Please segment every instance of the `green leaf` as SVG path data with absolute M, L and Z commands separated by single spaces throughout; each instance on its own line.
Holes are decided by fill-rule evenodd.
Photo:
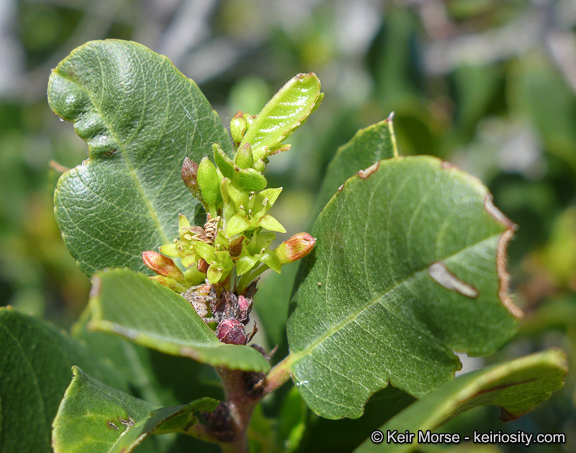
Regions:
M 261 354 L 252 347 L 222 344 L 211 330 L 198 315 L 188 301 L 179 295 L 143 275 L 124 269 L 117 269 L 96 274 L 90 300 L 92 315 L 91 328 L 119 335 L 141 345 L 169 354 L 186 357 L 214 366 L 222 366 L 232 369 L 265 372 L 269 370 L 269 364 Z
M 87 347 L 94 355 L 114 368 L 129 384 L 141 398 L 157 406 L 174 406 L 206 396 L 222 400 L 223 396 L 220 379 L 212 367 L 187 358 L 162 353 L 156 350 L 144 347 L 129 341 L 119 336 L 106 333 L 86 330 L 90 315 L 90 307 L 87 307 L 79 322 L 74 326 L 72 332 L 73 336 Z M 177 374 L 172 370 L 178 370 Z M 189 384 L 194 381 L 194 385 Z
M 359 130 L 351 140 L 340 148 L 329 164 L 321 186 L 315 212 L 319 212 L 347 179 L 359 171 L 364 169 L 383 159 L 394 157 L 398 155 L 393 134 L 392 114 L 386 120 L 363 129 Z
M 273 252 L 269 250 L 265 250 L 262 254 L 260 261 L 266 265 L 277 273 L 281 273 L 281 263 L 277 255 Z
M 381 433 L 392 431 L 416 433 L 420 430 L 425 431 L 432 430 L 462 413 L 478 406 L 493 405 L 501 408 L 501 417 L 503 421 L 513 420 L 530 411 L 550 397 L 551 393 L 562 387 L 567 368 L 565 352 L 552 349 L 460 376 L 452 382 L 447 383 L 428 396 L 413 404 L 380 428 Z M 378 445 L 366 440 L 355 452 L 359 453 L 376 452 L 407 452 L 417 450 L 417 434 L 414 443 Z
M 246 255 L 238 260 L 236 264 L 237 266 L 236 271 L 237 269 L 237 275 L 242 275 L 244 274 L 253 268 L 258 261 L 258 259 L 253 256 L 249 255 Z
M 267 188 L 269 189 L 262 190 L 259 195 L 260 196 L 267 200 L 265 210 L 267 210 L 273 206 L 278 198 L 283 189 L 284 188 Z
M 214 160 L 216 164 L 222 173 L 225 178 L 233 179 L 235 171 L 233 161 L 228 157 L 224 151 L 219 145 L 215 143 L 212 148 L 213 150 Z
M 76 49 L 53 70 L 48 87 L 48 100 L 53 111 L 64 119 L 73 122 L 76 132 L 89 146 L 89 159 L 61 176 L 55 195 L 55 215 L 66 245 L 84 273 L 88 275 L 105 267 L 126 266 L 134 270 L 149 272 L 142 262 L 140 253 L 170 242 L 178 233 L 174 217 L 178 213 L 194 213 L 198 202 L 183 185 L 180 174 L 182 163 L 186 156 L 198 162 L 209 153 L 211 144 L 217 142 L 226 150 L 231 150 L 230 140 L 218 117 L 194 82 L 180 73 L 168 59 L 137 43 L 116 40 L 90 42 Z
M 314 73 L 308 74 L 299 74 L 286 83 L 264 107 L 250 126 L 238 148 L 240 149 L 250 142 L 253 152 L 261 147 L 271 148 L 284 140 L 290 133 L 304 122 L 313 110 L 320 98 L 320 81 Z
M 0 308 L 0 343 L 2 347 L 0 358 L 0 404 L 2 417 L 0 417 L 0 452 L 7 453 L 28 451 L 38 453 L 51 452 L 50 435 L 52 422 L 63 394 L 69 384 L 71 376 L 70 367 L 79 363 L 100 379 L 128 391 L 128 385 L 123 376 L 107 363 L 92 355 L 90 351 L 78 342 L 55 327 L 36 317 L 20 313 L 12 308 Z
M 303 452 L 312 451 L 316 453 L 348 453 L 358 446 L 376 429 L 415 401 L 413 397 L 391 386 L 389 386 L 372 396 L 366 405 L 364 413 L 361 418 L 355 419 L 329 420 L 313 414 L 309 415 L 301 447 L 299 451 Z
M 243 232 L 252 226 L 252 223 L 242 214 L 238 213 L 231 217 L 228 221 L 226 228 L 226 234 L 228 237 L 232 237 Z
M 193 426 L 199 421 L 194 415 L 194 411 L 213 411 L 219 402 L 210 398 L 203 398 L 183 406 L 173 407 L 158 407 L 106 385 L 90 376 L 77 367 L 73 367 L 74 377 L 66 392 L 54 421 L 53 442 L 54 453 L 90 452 L 127 453 L 132 451 L 147 437 L 153 434 L 178 433 L 196 434 Z
M 194 249 L 198 255 L 204 259 L 209 263 L 216 261 L 216 256 L 215 251 L 213 246 L 204 242 L 200 241 L 195 241 Z
M 421 397 L 452 377 L 461 366 L 453 350 L 479 355 L 491 353 L 503 344 L 515 331 L 519 311 L 506 296 L 505 248 L 513 232 L 513 225 L 493 205 L 485 187 L 473 177 L 435 158 L 422 156 L 383 160 L 350 179 L 324 209 L 311 234 L 318 239 L 314 252 L 306 257 L 299 270 L 287 327 L 291 356 L 288 362 L 293 377 L 310 409 L 327 418 L 360 417 L 363 406 L 371 394 L 391 383 L 414 396 Z
M 270 231 L 278 232 L 282 233 L 286 233 L 285 228 L 281 225 L 279 221 L 272 216 L 266 213 L 257 223 L 258 225 Z

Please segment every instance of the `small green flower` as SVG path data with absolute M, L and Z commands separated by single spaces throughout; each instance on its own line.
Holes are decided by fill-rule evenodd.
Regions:
M 179 239 L 176 239 L 171 243 L 161 246 L 159 250 L 163 254 L 168 256 L 181 258 L 182 265 L 188 268 L 199 259 L 196 249 L 197 243 L 211 243 L 213 238 L 210 236 L 211 231 L 206 231 L 207 225 L 212 225 L 219 221 L 219 217 L 209 220 L 204 228 L 196 226 L 191 226 L 188 220 L 184 215 L 179 214 Z
M 226 187 L 231 200 L 235 203 L 237 211 L 227 222 L 226 227 L 226 233 L 228 237 L 261 227 L 267 230 L 276 232 L 285 233 L 285 228 L 272 216 L 266 213 L 273 206 L 282 190 L 282 188 L 271 188 L 263 190 L 259 194 L 252 193 L 247 196 L 237 189 L 233 183 L 228 183 Z
M 217 142 L 212 145 L 213 162 L 206 156 L 197 164 L 186 157 L 182 167 L 182 179 L 191 192 L 201 203 L 207 214 L 207 222 L 203 227 L 191 225 L 185 216 L 179 215 L 179 237 L 171 243 L 160 246 L 160 252 L 165 255 L 180 258 L 183 266 L 187 269 L 184 274 L 166 257 L 166 262 L 156 256 L 146 255 L 161 264 L 155 265 L 160 271 L 156 279 L 176 290 L 181 285 L 200 283 L 204 277 L 213 285 L 229 286 L 229 277 L 235 268 L 235 275 L 243 277 L 234 283 L 241 292 L 262 272 L 269 268 L 279 273 L 282 265 L 305 256 L 314 247 L 314 239 L 304 233 L 294 236 L 273 251 L 267 249 L 275 238 L 275 232 L 286 233 L 285 229 L 276 218 L 268 213 L 282 191 L 282 188 L 267 188 L 267 181 L 263 174 L 270 156 L 289 149 L 290 145 L 282 142 L 304 122 L 321 101 L 320 84 L 315 74 L 300 74 L 287 83 L 256 117 L 239 111 L 231 120 L 230 130 L 236 149 L 235 156 L 229 156 Z M 298 96 L 297 113 L 286 111 L 287 100 Z M 310 86 L 302 92 L 302 83 Z
M 202 242 L 197 242 L 195 245 L 195 249 L 198 256 L 205 260 L 209 266 L 206 275 L 211 284 L 215 284 L 224 279 L 228 276 L 234 265 L 233 261 L 228 250 L 217 251 L 212 245 Z

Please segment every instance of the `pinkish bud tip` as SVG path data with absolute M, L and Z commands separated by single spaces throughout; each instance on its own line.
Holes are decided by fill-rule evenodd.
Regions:
M 303 258 L 311 252 L 317 240 L 307 233 L 303 232 L 295 235 L 282 243 L 275 251 L 282 264 L 284 264 L 298 260 Z
M 179 282 L 184 282 L 184 276 L 180 270 L 171 259 L 154 251 L 146 251 L 142 253 L 143 261 L 146 266 L 157 274 L 163 276 L 173 279 Z

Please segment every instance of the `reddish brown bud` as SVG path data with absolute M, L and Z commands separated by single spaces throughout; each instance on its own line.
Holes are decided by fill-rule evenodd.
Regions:
M 220 322 L 217 328 L 216 333 L 219 340 L 224 343 L 228 344 L 241 345 L 245 345 L 247 341 L 247 337 L 244 325 L 235 319 L 225 319 Z
M 142 253 L 143 262 L 146 266 L 159 275 L 167 277 L 182 283 L 185 282 L 184 275 L 171 259 L 154 251 L 146 251 Z
M 209 266 L 208 262 L 203 259 L 204 258 L 200 258 L 198 259 L 197 268 L 198 270 L 203 273 L 207 273 Z
M 182 166 L 181 173 L 182 179 L 184 183 L 192 192 L 197 197 L 199 193 L 199 189 L 197 180 L 198 164 L 190 159 L 191 158 L 186 157 L 184 161 Z
M 239 256 L 242 250 L 243 242 L 245 237 L 244 236 L 240 236 L 240 237 L 231 241 L 228 248 L 231 257 L 235 257 Z
M 316 241 L 310 234 L 302 232 L 304 233 L 298 233 L 282 243 L 274 251 L 280 260 L 281 264 L 293 262 L 302 258 L 312 251 Z

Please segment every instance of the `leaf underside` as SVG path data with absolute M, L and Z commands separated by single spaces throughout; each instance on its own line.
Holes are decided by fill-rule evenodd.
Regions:
M 421 400 L 417 401 L 408 408 L 390 420 L 379 429 L 384 433 L 392 431 L 416 433 L 420 430 L 425 431 L 434 429 L 462 413 L 475 407 L 491 405 L 500 407 L 502 412 L 501 419 L 505 421 L 518 418 L 549 398 L 551 393 L 562 387 L 567 370 L 566 356 L 563 351 L 553 349 L 463 375 L 448 383 Z M 418 444 L 415 436 L 415 443 L 389 444 L 385 447 L 387 452 L 404 453 L 416 450 Z M 383 451 L 383 445 L 376 445 L 368 439 L 354 452 L 358 453 L 379 452 Z
M 28 451 L 42 453 L 52 451 L 50 441 L 51 425 L 61 399 L 70 381 L 72 364 L 80 364 L 101 380 L 127 391 L 128 385 L 124 378 L 106 363 L 95 357 L 82 344 L 41 319 L 21 313 L 11 308 L 0 308 L 0 342 L 2 349 L 0 356 L 0 453 L 12 453 L 18 451 Z
M 213 411 L 219 402 L 210 398 L 203 398 L 183 406 L 173 407 L 158 407 L 106 385 L 90 376 L 77 367 L 73 368 L 74 377 L 67 390 L 54 422 L 53 443 L 55 453 L 91 452 L 126 453 L 133 451 L 146 437 L 156 433 L 184 432 L 199 420 L 192 414 L 196 411 Z
M 197 162 L 210 152 L 212 143 L 218 142 L 227 152 L 231 152 L 231 142 L 218 117 L 195 83 L 179 72 L 168 59 L 137 43 L 117 40 L 91 41 L 75 50 L 52 71 L 48 88 L 48 100 L 53 111 L 63 119 L 73 122 L 77 133 L 89 146 L 89 159 L 61 176 L 55 194 L 55 215 L 65 243 L 81 269 L 87 276 L 106 267 L 126 266 L 134 270 L 148 272 L 141 259 L 142 251 L 154 249 L 177 236 L 177 215 L 181 213 L 192 217 L 199 202 L 185 189 L 180 176 L 180 168 L 186 155 Z
M 250 371 L 265 372 L 269 370 L 269 364 L 260 352 L 250 347 L 224 344 L 219 341 L 214 333 L 199 316 L 187 300 L 169 289 L 141 274 L 135 273 L 127 269 L 117 269 L 98 273 L 94 276 L 94 285 L 90 301 L 92 312 L 91 329 L 116 334 L 136 343 L 169 354 L 191 358 L 206 364 Z
M 515 332 L 517 321 L 507 308 L 518 311 L 508 300 L 499 298 L 505 293 L 504 256 L 506 241 L 511 235 L 513 225 L 495 208 L 485 187 L 474 178 L 435 158 L 420 156 L 384 160 L 349 179 L 323 210 L 311 234 L 317 238 L 315 250 L 302 263 L 296 280 L 287 327 L 291 354 L 290 371 L 304 399 L 311 409 L 326 418 L 359 417 L 368 398 L 390 382 L 414 396 L 421 397 L 452 377 L 461 365 L 452 350 L 478 355 L 492 353 Z

